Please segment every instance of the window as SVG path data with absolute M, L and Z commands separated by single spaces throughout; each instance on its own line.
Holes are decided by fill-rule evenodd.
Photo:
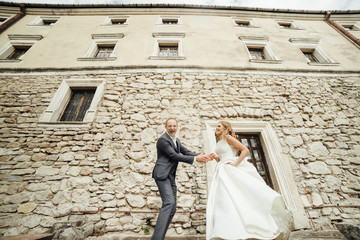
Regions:
M 241 21 L 239 20 L 234 22 L 239 26 L 243 27 L 247 27 L 250 26 L 250 22 L 248 21 Z
M 177 25 L 182 24 L 182 18 L 179 16 L 159 16 L 159 17 L 156 24 L 159 25 Z
M 233 19 L 235 28 L 236 27 L 249 27 L 256 28 L 258 27 L 254 22 L 253 20 L 242 19 L 234 18 Z
M 159 56 L 162 57 L 177 57 L 178 55 L 178 48 L 177 44 L 171 45 L 165 45 L 161 44 L 159 47 Z
M 122 25 L 126 23 L 126 19 L 111 19 L 112 26 L 113 25 Z
M 0 50 L 0 61 L 3 62 L 17 62 L 22 61 L 22 60 L 26 54 L 27 51 L 38 41 L 42 39 L 42 35 L 38 35 L 16 34 L 9 34 L 8 36 L 10 40 L 8 43 L 3 46 Z
M 283 62 L 272 52 L 268 43 L 269 39 L 265 36 L 240 36 L 239 38 L 244 42 L 246 49 L 248 53 L 249 59 L 250 62 L 267 63 L 279 63 Z
M 249 51 L 251 56 L 251 59 L 257 60 L 261 60 L 265 59 L 264 52 L 263 48 L 248 48 Z
M 165 24 L 170 24 L 168 25 L 173 24 L 178 24 L 178 19 L 162 19 L 162 23 Z
M 14 50 L 6 59 L 14 60 L 18 59 L 23 55 L 29 50 L 30 46 L 14 46 Z
M 116 57 L 114 53 L 116 49 L 116 45 L 119 39 L 123 38 L 124 34 L 120 33 L 113 33 L 109 34 L 92 34 L 93 43 L 83 57 L 78 58 L 79 61 L 111 61 L 116 60 Z
M 123 27 L 128 25 L 129 23 L 129 16 L 107 16 L 105 19 L 104 24 L 103 22 L 102 26 L 117 27 Z
M 360 31 L 360 22 L 340 22 L 340 25 L 344 28 L 349 31 Z
M 180 60 L 185 59 L 183 54 L 182 47 L 182 38 L 186 35 L 183 33 L 171 33 L 166 32 L 168 33 L 155 33 L 154 32 L 153 37 L 155 37 L 155 42 L 152 55 L 151 54 L 150 59 L 160 59 L 165 60 L 163 59 L 172 60 Z
M 112 54 L 114 47 L 115 46 L 98 46 L 98 49 L 95 55 L 95 58 L 106 58 L 110 57 L 111 53 Z
M 331 66 L 335 65 L 339 65 L 340 64 L 336 62 L 326 54 L 324 50 L 323 51 L 319 44 L 319 39 L 305 38 L 290 38 L 289 41 L 293 43 L 296 47 L 298 47 L 305 58 L 305 59 L 309 65 L 322 65 L 326 66 L 327 65 Z
M 313 51 L 307 51 L 309 52 L 303 51 L 303 52 L 305 56 L 308 60 L 310 62 L 319 62 L 319 60 L 315 57 L 314 53 L 314 49 Z
M 89 109 L 92 100 L 95 93 L 95 89 L 86 89 L 88 90 L 80 89 L 71 89 L 71 96 L 70 96 L 66 107 L 60 119 L 60 121 L 81 121 L 83 120 L 87 110 Z
M 95 117 L 97 106 L 103 95 L 105 84 L 105 80 L 101 79 L 69 79 L 63 81 L 51 100 L 49 105 L 40 118 L 39 122 L 44 124 L 49 123 L 61 123 L 70 122 L 78 124 L 79 123 L 88 123 L 93 121 Z
M 269 186 L 273 188 L 273 185 L 271 180 L 267 163 L 260 140 L 259 135 L 250 134 L 252 135 L 237 133 L 236 134 L 236 135 L 239 141 L 243 143 L 250 151 L 246 159 L 247 160 L 253 164 L 261 176 L 267 184 Z
M 49 19 L 47 20 L 43 20 L 43 24 L 46 25 L 53 25 L 58 21 L 54 19 Z
M 4 23 L 7 19 L 8 18 L 2 17 L 0 17 L 0 24 Z
M 281 29 L 287 29 L 302 30 L 303 28 L 299 26 L 293 21 L 277 21 L 278 24 Z
M 54 16 L 37 16 L 32 22 L 27 25 L 30 26 L 52 26 L 58 21 L 60 17 Z

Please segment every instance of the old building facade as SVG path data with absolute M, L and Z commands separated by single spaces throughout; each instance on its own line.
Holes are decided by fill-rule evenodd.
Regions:
M 360 35 L 360 11 L 341 12 L 287 11 L 263 9 L 212 7 L 202 7 L 191 5 L 103 5 L 93 6 L 47 5 L 35 4 L 21 7 L 23 14 L 19 17 L 19 5 L 3 3 L 0 7 L 1 30 L 0 41 L 1 96 L 0 103 L 1 140 L 0 145 L 0 235 L 7 235 L 46 232 L 57 223 L 72 220 L 83 220 L 87 236 L 114 233 L 126 235 L 143 235 L 152 231 L 161 202 L 156 185 L 150 175 L 156 159 L 155 139 L 164 131 L 163 122 L 172 115 L 180 121 L 179 137 L 184 145 L 197 152 L 213 153 L 215 146 L 214 130 L 218 120 L 229 120 L 242 141 L 252 149 L 251 158 L 276 191 L 281 193 L 291 216 L 292 230 L 310 229 L 322 231 L 335 230 L 336 223 L 360 218 L 359 201 L 360 181 L 360 118 L 359 111 L 360 49 L 356 40 Z M 207 192 L 215 163 L 180 165 L 178 172 L 178 211 L 169 229 L 168 235 L 204 236 Z

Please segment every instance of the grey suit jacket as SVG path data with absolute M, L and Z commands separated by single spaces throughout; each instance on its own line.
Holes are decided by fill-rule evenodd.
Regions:
M 165 132 L 158 140 L 156 145 L 157 149 L 157 160 L 154 168 L 152 173 L 152 177 L 156 180 L 164 180 L 170 175 L 175 178 L 176 170 L 179 162 L 183 162 L 187 163 L 192 164 L 194 160 L 194 156 L 199 155 L 192 152 L 183 146 L 181 144 L 178 138 L 176 140 L 177 148 L 169 135 Z

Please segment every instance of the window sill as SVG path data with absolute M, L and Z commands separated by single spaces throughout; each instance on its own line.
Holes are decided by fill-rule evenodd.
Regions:
M 82 58 L 77 58 L 78 61 L 112 61 L 116 60 L 116 57 L 99 58 L 90 57 L 80 57 Z
M 186 58 L 184 57 L 164 57 L 154 56 L 150 56 L 149 59 L 152 60 L 183 60 Z
M 234 25 L 235 28 L 259 28 L 259 26 L 250 26 L 252 25 L 248 26 L 244 26 Z
M 264 59 L 266 60 L 253 59 L 249 59 L 249 62 L 260 63 L 264 63 L 277 64 L 281 64 L 282 62 L 282 60 L 268 60 Z
M 340 65 L 340 63 L 336 63 L 324 62 L 323 63 L 319 62 L 308 62 L 308 65 L 315 66 L 336 66 Z
M 81 127 L 89 127 L 91 123 L 89 122 L 67 122 L 63 121 L 61 122 L 38 122 L 38 126 L 41 127 L 54 127 L 65 128 L 72 127 L 76 128 Z
M 282 30 L 306 30 L 303 28 L 279 28 Z
M 129 25 L 127 24 L 102 24 L 99 26 L 106 27 L 126 27 Z
M 20 59 L 0 59 L 0 62 L 17 63 L 23 61 Z

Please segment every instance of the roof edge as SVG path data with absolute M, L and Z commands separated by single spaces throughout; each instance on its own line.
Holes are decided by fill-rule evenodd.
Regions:
M 324 14 L 329 11 L 333 14 L 359 14 L 360 10 L 304 10 L 293 9 L 261 8 L 249 7 L 231 6 L 209 5 L 183 4 L 168 4 L 170 3 L 148 4 L 69 4 L 35 3 L 25 3 L 27 8 L 72 8 L 76 9 L 87 8 L 180 8 L 197 9 L 201 9 L 228 10 L 235 10 L 250 11 L 273 12 L 279 13 L 308 14 Z M 0 6 L 4 6 L 19 7 L 22 3 L 0 1 Z

